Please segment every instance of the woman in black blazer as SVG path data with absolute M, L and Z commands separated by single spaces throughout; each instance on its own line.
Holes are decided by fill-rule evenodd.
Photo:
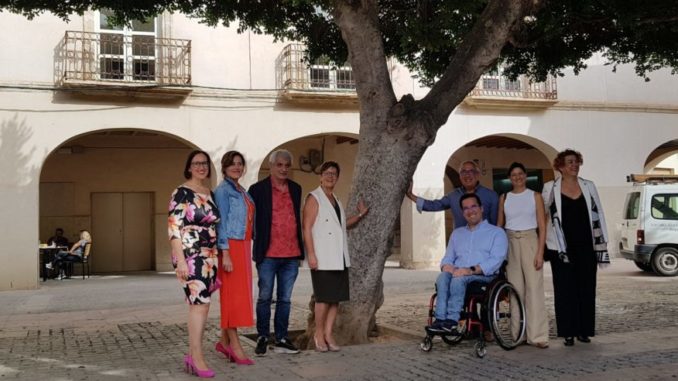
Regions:
M 609 264 L 609 256 L 607 252 L 607 230 L 601 202 L 596 188 L 593 182 L 578 177 L 580 167 L 583 163 L 583 157 L 579 152 L 568 149 L 559 153 L 552 166 L 562 175 L 553 181 L 546 183 L 542 192 L 547 214 L 547 255 L 551 260 L 553 279 L 557 331 L 559 337 L 564 337 L 566 346 L 574 346 L 574 336 L 581 342 L 588 343 L 595 332 L 595 306 L 597 266 Z

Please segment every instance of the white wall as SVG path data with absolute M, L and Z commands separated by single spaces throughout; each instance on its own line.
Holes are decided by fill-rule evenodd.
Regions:
M 188 144 L 206 150 L 216 160 L 229 149 L 237 149 L 247 156 L 251 168 L 258 168 L 272 148 L 304 136 L 328 132 L 356 135 L 358 130 L 358 116 L 355 112 L 315 110 L 312 114 L 301 109 L 277 110 L 275 97 L 245 101 L 215 101 L 210 98 L 189 98 L 182 106 L 174 107 L 150 103 L 143 104 L 118 102 L 112 106 L 94 98 L 88 103 L 82 101 L 66 102 L 63 97 L 57 103 L 51 91 L 15 90 L 0 92 L 0 157 L 0 169 L 3 174 L 0 184 L 0 195 L 13 202 L 7 204 L 7 211 L 18 218 L 4 219 L 0 224 L 0 231 L 7 232 L 6 245 L 0 257 L 8 260 L 10 253 L 30 253 L 17 260 L 12 256 L 15 266 L 0 269 L 0 289 L 29 288 L 38 286 L 38 266 L 37 245 L 39 238 L 39 187 L 40 175 L 47 156 L 63 143 L 93 131 L 109 129 L 134 129 L 155 131 L 171 135 Z M 115 185 L 101 181 L 111 171 L 129 171 L 137 157 L 126 152 L 121 158 L 111 155 L 93 159 L 89 164 L 97 166 L 107 159 L 117 161 L 118 166 L 110 167 L 102 166 L 100 172 L 92 175 L 93 185 L 105 184 L 105 189 L 143 190 L 148 187 L 137 181 Z M 150 167 L 146 180 L 172 172 L 180 176 L 183 165 L 163 160 L 161 154 L 153 154 L 163 170 Z M 72 181 L 70 169 L 67 176 L 62 178 L 57 175 L 60 160 L 57 155 L 47 166 L 45 182 Z M 172 184 L 154 184 L 156 195 L 156 208 L 162 207 L 169 196 L 162 191 Z M 164 217 L 160 215 L 156 222 L 156 250 L 162 251 L 164 241 L 160 239 Z M 246 186 L 256 181 L 258 171 L 249 171 L 242 181 Z M 78 205 L 75 214 L 87 220 L 86 206 Z M 90 189 L 79 187 L 78 203 L 89 204 L 82 200 Z M 346 165 L 342 180 L 350 181 L 351 165 Z M 349 155 L 335 150 L 328 152 L 328 159 L 333 155 Z M 157 255 L 157 266 L 161 269 L 163 255 Z M 184 180 L 177 176 L 175 186 Z M 79 219 L 73 226 L 86 223 Z M 128 172 L 121 176 L 132 178 Z M 61 168 L 73 168 L 64 164 Z
M 74 17 L 69 25 L 48 14 L 31 21 L 5 12 L 0 14 L 0 25 L 11 32 L 0 36 L 0 71 L 0 86 L 21 84 L 23 88 L 0 88 L 0 195 L 6 202 L 3 212 L 11 217 L 0 222 L 0 231 L 5 244 L 0 259 L 14 264 L 0 268 L 0 290 L 38 287 L 36 244 L 39 238 L 39 181 L 45 160 L 58 146 L 72 138 L 97 130 L 122 128 L 158 131 L 205 150 L 216 159 L 229 149 L 238 149 L 246 155 L 251 169 L 242 181 L 246 186 L 257 180 L 259 168 L 270 150 L 299 138 L 323 133 L 340 134 L 358 134 L 359 121 L 358 108 L 337 108 L 330 104 L 297 105 L 280 102 L 275 91 L 266 91 L 274 86 L 274 61 L 284 45 L 264 36 L 237 35 L 232 28 L 210 28 L 181 15 L 168 16 L 163 36 L 192 39 L 192 65 L 193 91 L 186 99 L 169 100 L 106 96 L 75 96 L 69 92 L 38 88 L 54 86 L 54 50 L 66 30 L 90 30 L 92 16 Z M 611 229 L 617 220 L 626 188 L 625 175 L 634 172 L 641 172 L 647 157 L 657 146 L 674 139 L 678 117 L 678 81 L 665 70 L 652 74 L 649 84 L 635 77 L 631 67 L 621 66 L 615 74 L 594 59 L 580 77 L 568 74 L 558 81 L 560 103 L 544 110 L 508 109 L 479 109 L 462 105 L 454 111 L 422 159 L 414 176 L 414 192 L 430 198 L 442 196 L 445 192 L 443 179 L 444 169 L 453 153 L 471 141 L 484 136 L 498 134 L 521 137 L 546 154 L 570 147 L 582 151 L 585 161 L 581 174 L 598 184 Z M 430 266 L 438 261 L 444 250 L 446 238 L 442 213 L 417 214 L 409 200 L 402 206 L 402 257 L 413 267 Z M 390 68 L 397 96 L 414 91 L 418 99 L 426 93 L 402 66 L 395 65 Z M 349 166 L 342 167 L 341 194 L 349 185 Z M 326 156 L 344 159 L 345 153 L 328 151 Z M 167 168 L 177 165 L 167 162 Z

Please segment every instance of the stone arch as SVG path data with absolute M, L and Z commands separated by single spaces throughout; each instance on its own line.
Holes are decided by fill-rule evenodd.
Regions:
M 645 161 L 643 168 L 643 173 L 655 173 L 673 175 L 678 173 L 678 140 L 670 140 L 658 146 L 649 153 Z
M 505 172 L 509 165 L 515 161 L 523 163 L 527 168 L 533 189 L 540 192 L 542 184 L 554 178 L 554 173 L 551 164 L 558 152 L 555 148 L 540 140 L 530 136 L 512 133 L 503 133 L 483 136 L 470 141 L 450 155 L 445 170 L 444 177 L 445 195 L 459 185 L 457 171 L 462 162 L 473 159 L 479 166 L 481 171 L 480 184 L 501 193 L 510 189 L 510 184 L 506 178 Z M 446 213 L 445 224 L 447 238 L 452 230 L 453 223 L 451 213 Z
M 347 204 L 355 160 L 357 156 L 359 144 L 359 135 L 343 132 L 329 132 L 327 133 L 308 135 L 295 138 L 282 143 L 268 151 L 264 156 L 259 168 L 258 179 L 261 179 L 269 175 L 269 154 L 278 149 L 286 149 L 292 153 L 293 157 L 291 179 L 301 184 L 304 192 L 306 193 L 314 189 L 318 183 L 318 174 L 319 164 L 325 161 L 332 160 L 338 162 L 341 168 L 341 176 L 335 192 L 342 202 Z
M 354 164 L 357 157 L 359 145 L 359 134 L 347 132 L 327 132 L 327 133 L 299 136 L 284 142 L 269 150 L 264 156 L 258 172 L 258 180 L 263 179 L 269 175 L 269 155 L 277 149 L 286 149 L 293 154 L 292 172 L 289 177 L 301 185 L 303 194 L 306 194 L 316 188 L 319 180 L 318 165 L 313 168 L 315 164 L 330 160 L 337 162 L 341 168 L 340 180 L 334 192 L 344 205 L 348 205 L 348 199 L 351 188 L 351 181 L 353 177 Z M 387 265 L 400 266 L 400 224 L 397 222 L 393 237 L 393 256 L 389 258 Z M 316 157 L 320 151 L 320 158 L 311 163 L 311 157 Z M 316 153 L 310 152 L 315 149 Z
M 70 242 L 76 241 L 80 230 L 87 229 L 93 234 L 92 267 L 95 272 L 104 273 L 127 271 L 152 270 L 164 271 L 172 268 L 168 257 L 169 247 L 166 236 L 166 210 L 170 195 L 174 188 L 184 181 L 183 170 L 187 154 L 198 147 L 184 138 L 159 130 L 136 128 L 110 128 L 91 130 L 65 139 L 48 154 L 42 163 L 39 180 L 39 235 L 41 242 L 45 242 L 58 226 L 63 228 Z M 219 177 L 212 164 L 212 182 L 216 183 Z

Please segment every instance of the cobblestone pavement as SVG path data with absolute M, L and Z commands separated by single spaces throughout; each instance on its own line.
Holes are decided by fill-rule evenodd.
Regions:
M 678 277 L 674 278 L 659 277 L 639 271 L 632 262 L 619 259 L 608 269 L 599 270 L 598 275 L 596 321 L 596 331 L 598 335 L 631 330 L 660 329 L 668 327 L 678 327 Z M 378 312 L 379 322 L 414 331 L 422 332 L 422 325 L 426 322 L 428 305 L 433 289 L 436 273 L 431 271 L 429 279 L 420 284 L 419 277 L 413 281 L 409 292 L 400 286 L 397 297 L 386 298 L 384 306 Z M 544 278 L 547 310 L 550 318 L 551 337 L 555 337 L 555 320 L 553 302 L 553 292 L 551 272 L 547 264 Z M 389 292 L 388 277 L 384 288 Z
M 591 344 L 579 343 L 568 349 L 553 337 L 550 349 L 541 350 L 524 345 L 510 352 L 491 344 L 484 360 L 475 356 L 471 340 L 452 347 L 437 341 L 429 354 L 417 349 L 436 272 L 388 269 L 385 274 L 386 303 L 377 316 L 380 324 L 412 335 L 391 336 L 389 340 L 367 345 L 345 347 L 338 353 L 320 353 L 305 351 L 298 355 L 270 354 L 257 360 L 256 366 L 246 367 L 228 364 L 211 349 L 218 336 L 218 307 L 212 307 L 206 341 L 207 360 L 217 373 L 217 379 L 244 380 L 409 380 L 462 378 L 484 380 L 500 380 L 566 379 L 575 380 L 678 379 L 678 278 L 659 278 L 636 271 L 631 262 L 616 261 L 610 269 L 599 273 L 597 335 Z M 0 379 L 48 380 L 194 380 L 183 372 L 180 362 L 186 349 L 186 308 L 182 303 L 179 290 L 171 276 L 140 274 L 117 277 L 95 277 L 85 281 L 47 282 L 40 290 L 0 292 Z M 302 328 L 306 318 L 306 306 L 310 292 L 309 276 L 302 271 L 295 291 L 292 321 L 293 328 Z M 552 309 L 552 293 L 549 276 L 547 280 L 548 309 Z M 252 341 L 244 340 L 249 352 L 253 352 Z

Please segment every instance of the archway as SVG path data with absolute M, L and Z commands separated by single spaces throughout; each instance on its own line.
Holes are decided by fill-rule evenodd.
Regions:
M 262 162 L 259 169 L 258 179 L 262 179 L 269 175 L 269 154 L 278 149 L 285 149 L 291 152 L 293 156 L 292 168 L 290 178 L 300 184 L 305 195 L 318 186 L 319 165 L 328 160 L 336 161 L 341 167 L 341 178 L 335 192 L 344 205 L 348 200 L 353 173 L 353 169 L 359 146 L 358 135 L 350 134 L 318 134 L 299 138 L 283 143 L 267 153 Z
M 528 172 L 528 187 L 540 192 L 544 183 L 554 178 L 554 172 L 551 166 L 552 161 L 558 152 L 552 147 L 545 143 L 529 136 L 514 134 L 499 134 L 481 137 L 466 144 L 451 155 L 446 166 L 444 177 L 445 195 L 460 185 L 457 171 L 462 162 L 469 160 L 475 161 L 481 169 L 480 184 L 489 188 L 500 194 L 510 190 L 510 182 L 507 178 L 506 171 L 512 162 L 520 162 L 524 164 Z M 446 213 L 445 225 L 446 229 L 447 238 L 453 229 L 452 213 Z
M 318 186 L 319 178 L 319 168 L 322 163 L 330 160 L 335 161 L 341 166 L 341 177 L 334 192 L 343 204 L 347 205 L 350 192 L 355 161 L 358 153 L 359 143 L 358 134 L 340 133 L 331 133 L 306 136 L 288 141 L 276 147 L 266 154 L 259 169 L 258 178 L 260 180 L 268 176 L 270 171 L 269 162 L 269 154 L 280 148 L 290 151 L 293 156 L 292 170 L 289 177 L 302 186 L 303 195 L 307 194 Z M 389 259 L 389 263 L 394 266 L 399 266 L 400 238 L 400 224 L 398 223 L 393 235 L 394 242 L 392 255 Z
M 89 230 L 92 235 L 91 265 L 93 272 L 103 273 L 150 270 L 166 271 L 171 269 L 167 236 L 167 205 L 172 190 L 184 181 L 183 170 L 187 154 L 196 147 L 192 144 L 175 136 L 156 131 L 123 128 L 93 131 L 72 138 L 58 146 L 45 160 L 40 175 L 39 235 L 41 242 L 45 242 L 57 228 L 63 228 L 70 243 L 77 241 L 80 230 Z M 211 181 L 215 182 L 218 178 L 213 165 Z
M 648 174 L 671 175 L 678 174 L 678 139 L 666 142 L 654 149 L 648 156 L 644 164 L 644 173 Z

